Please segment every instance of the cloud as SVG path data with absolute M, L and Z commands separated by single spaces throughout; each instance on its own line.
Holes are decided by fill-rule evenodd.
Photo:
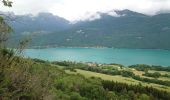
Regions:
M 94 15 L 98 12 L 109 12 L 109 14 L 114 15 L 116 13 L 110 11 L 114 9 L 119 10 L 127 9 L 145 14 L 152 15 L 156 14 L 157 12 L 166 11 L 170 11 L 170 0 L 13 0 L 14 4 L 12 8 L 3 7 L 1 3 L 0 5 L 0 9 L 3 11 L 13 11 L 17 14 L 25 14 L 29 13 L 36 14 L 40 12 L 50 12 L 54 14 L 65 18 L 71 21 L 87 19 L 92 16 L 94 16 L 91 18 L 99 18 L 99 15 Z
M 116 17 L 120 17 L 122 15 L 118 15 L 115 11 L 110 11 L 105 13 L 109 14 L 108 15 Z M 124 15 L 123 14 L 123 16 L 124 16 Z

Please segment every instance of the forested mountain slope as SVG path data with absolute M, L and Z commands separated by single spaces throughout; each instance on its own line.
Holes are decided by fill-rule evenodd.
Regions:
M 102 13 L 98 12 L 97 14 L 101 17 L 99 19 L 80 21 L 74 24 L 70 24 L 69 21 L 59 17 L 57 17 L 51 14 L 43 13 L 39 14 L 37 17 L 23 16 L 16 20 L 22 22 L 27 24 L 27 25 L 20 23 L 14 22 L 16 23 L 12 23 L 12 25 L 16 31 L 17 37 L 15 34 L 14 37 L 17 38 L 24 34 L 28 34 L 28 32 L 30 32 L 34 33 L 34 34 L 31 45 L 29 46 L 48 46 L 46 45 L 55 46 L 75 46 L 88 47 L 92 46 L 94 47 L 99 46 L 106 47 L 129 48 L 138 48 L 161 49 L 170 49 L 170 44 L 169 46 L 170 40 L 169 41 L 170 33 L 170 14 L 168 13 L 159 14 L 152 16 L 150 16 L 135 12 L 128 10 L 124 10 L 120 11 L 113 11 L 118 15 L 114 16 L 106 13 Z

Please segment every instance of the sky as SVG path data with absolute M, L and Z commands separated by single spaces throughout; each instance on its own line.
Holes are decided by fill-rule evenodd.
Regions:
M 115 15 L 114 10 L 122 10 L 127 9 L 141 13 L 149 15 L 153 15 L 159 12 L 170 12 L 170 0 L 10 0 L 14 2 L 12 8 L 4 7 L 1 2 L 0 7 L 0 11 L 14 12 L 14 13 L 19 15 L 26 14 L 31 14 L 36 15 L 40 12 L 49 12 L 64 18 L 70 21 L 80 20 L 84 20 L 90 18 L 97 18 L 101 17 L 97 15 L 97 12 L 109 13 L 111 15 L 116 16 L 116 13 Z

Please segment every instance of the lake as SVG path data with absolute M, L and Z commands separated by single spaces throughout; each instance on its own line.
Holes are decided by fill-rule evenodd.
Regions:
M 134 64 L 144 64 L 155 65 L 170 66 L 170 51 L 166 50 L 160 50 L 142 49 L 123 49 L 105 48 L 47 48 L 43 49 L 26 49 L 24 52 L 25 57 L 36 58 L 51 61 L 67 61 L 86 62 L 107 63 L 105 64 L 113 63 L 122 64 L 126 66 Z

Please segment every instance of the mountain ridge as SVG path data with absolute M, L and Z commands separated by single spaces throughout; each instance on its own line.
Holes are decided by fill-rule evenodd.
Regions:
M 70 24 L 70 22 L 60 17 L 55 17 L 54 15 L 46 13 L 41 13 L 37 17 L 33 22 L 37 22 L 32 24 L 30 18 L 28 21 L 22 20 L 20 21 L 27 23 L 28 23 L 33 27 L 27 26 L 23 26 L 22 24 L 22 31 L 18 31 L 19 27 L 14 23 L 12 25 L 16 31 L 18 35 L 14 35 L 15 39 L 14 40 L 19 39 L 19 38 L 22 34 L 20 33 L 27 32 L 40 32 L 35 36 L 33 37 L 30 46 L 44 46 L 48 45 L 76 47 L 97 47 L 95 46 L 104 47 L 129 48 L 134 48 L 161 49 L 170 49 L 170 44 L 169 46 L 170 40 L 167 38 L 170 37 L 170 13 L 165 13 L 152 16 L 146 15 L 132 11 L 128 10 L 118 11 L 117 9 L 116 14 L 121 15 L 119 16 L 115 16 L 115 17 L 106 13 L 97 13 L 101 15 L 99 19 L 88 21 L 80 21 L 74 24 Z M 22 16 L 22 18 L 26 18 L 27 20 L 27 16 Z M 39 27 L 36 30 L 35 27 Z

